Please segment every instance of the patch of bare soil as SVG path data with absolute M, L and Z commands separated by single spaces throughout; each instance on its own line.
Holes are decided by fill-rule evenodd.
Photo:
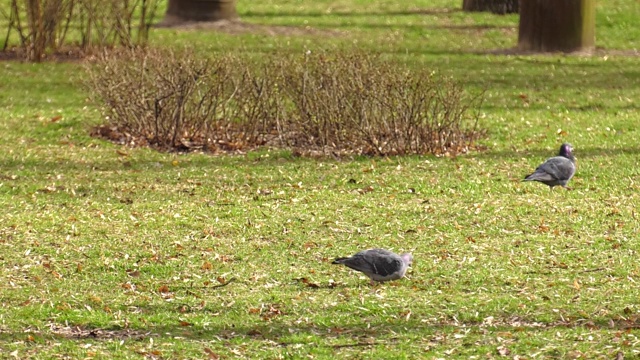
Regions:
M 233 20 L 223 20 L 208 22 L 164 22 L 156 26 L 159 28 L 169 28 L 183 30 L 204 30 L 217 31 L 232 34 L 261 34 L 275 36 L 296 36 L 311 35 L 334 36 L 340 36 L 344 34 L 343 31 L 313 28 L 309 26 L 287 26 L 267 25 L 247 23 L 237 19 Z

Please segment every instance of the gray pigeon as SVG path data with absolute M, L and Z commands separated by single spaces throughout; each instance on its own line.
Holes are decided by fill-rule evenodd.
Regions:
M 374 281 L 383 282 L 402 278 L 405 274 L 408 268 L 412 263 L 413 258 L 410 253 L 406 253 L 399 255 L 387 250 L 377 248 L 361 251 L 350 257 L 343 257 L 335 259 L 331 264 L 342 264 L 350 268 L 365 274 L 371 279 L 372 286 Z
M 561 145 L 558 156 L 550 158 L 540 165 L 536 169 L 533 173 L 525 177 L 523 181 L 538 181 L 548 185 L 551 190 L 554 186 L 559 185 L 567 189 L 571 189 L 566 186 L 568 182 L 573 176 L 576 170 L 575 158 L 572 153 L 573 149 L 571 144 L 567 143 Z

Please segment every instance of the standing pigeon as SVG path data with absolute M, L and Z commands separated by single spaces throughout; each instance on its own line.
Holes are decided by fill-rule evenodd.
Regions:
M 410 253 L 406 253 L 399 255 L 387 250 L 377 248 L 361 251 L 350 257 L 343 257 L 335 259 L 331 264 L 342 264 L 350 268 L 365 274 L 371 279 L 372 286 L 375 281 L 381 282 L 399 279 L 404 276 L 408 268 L 412 263 L 413 258 Z
M 551 190 L 554 186 L 559 185 L 570 190 L 570 188 L 566 186 L 568 182 L 573 176 L 576 170 L 575 158 L 572 153 L 572 145 L 568 143 L 565 143 L 561 145 L 558 156 L 553 157 L 548 159 L 542 164 L 536 168 L 535 172 L 525 177 L 523 181 L 538 181 L 548 185 Z

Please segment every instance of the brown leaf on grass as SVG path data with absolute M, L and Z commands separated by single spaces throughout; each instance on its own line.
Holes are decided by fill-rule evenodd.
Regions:
M 42 189 L 38 190 L 41 192 L 46 193 L 52 193 L 57 191 L 59 189 L 55 186 L 57 185 L 49 185 L 51 186 L 47 186 Z
M 572 359 L 576 359 L 583 358 L 584 353 L 578 350 L 572 350 L 567 353 L 567 358 Z
M 221 284 L 225 284 L 227 282 L 225 278 L 226 277 L 220 276 L 215 279 Z
M 56 116 L 55 116 L 50 119 L 50 122 L 54 123 L 62 119 L 63 117 L 60 115 Z
M 319 288 L 319 285 L 310 281 L 308 278 L 304 277 L 302 278 L 296 279 L 304 284 L 308 287 L 313 288 Z
M 204 348 L 204 351 L 207 355 L 209 359 L 216 360 L 220 359 L 220 355 L 219 355 L 214 352 L 209 348 Z
M 170 291 L 167 285 L 163 285 L 158 288 L 158 292 L 163 293 L 169 293 Z
M 255 314 L 260 313 L 260 309 L 258 308 L 249 308 L 248 312 L 251 314 Z
M 576 290 L 580 290 L 581 287 L 577 279 L 574 279 L 573 286 Z
M 192 326 L 192 324 L 186 321 L 181 321 L 180 320 L 179 325 L 183 327 L 187 327 Z
M 219 261 L 223 263 L 225 263 L 233 261 L 233 260 L 230 256 L 224 255 L 215 254 L 214 259 L 214 260 Z
M 407 310 L 405 311 L 401 311 L 399 315 L 405 319 L 405 321 L 409 321 L 410 318 L 412 313 L 411 310 Z
M 128 269 L 127 271 L 126 269 L 127 274 L 131 277 L 138 277 L 142 274 L 137 270 Z
M 261 314 L 262 314 L 262 318 L 264 321 L 268 321 L 277 316 L 283 314 L 283 312 L 279 309 L 277 304 L 270 304 L 267 309 L 262 311 Z
M 118 149 L 117 148 L 116 153 L 119 155 L 124 157 L 129 156 L 129 152 L 128 154 L 127 152 L 120 149 Z
M 210 263 L 211 262 L 205 261 L 201 267 L 202 270 L 211 270 L 212 268 L 212 264 Z
M 497 349 L 498 354 L 501 356 L 509 356 L 511 352 L 507 347 L 503 346 L 499 346 Z

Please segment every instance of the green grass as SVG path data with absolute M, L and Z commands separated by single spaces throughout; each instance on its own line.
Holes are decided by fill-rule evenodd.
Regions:
M 638 356 L 640 275 L 637 207 L 640 202 L 639 144 L 640 58 L 614 51 L 638 48 L 640 4 L 630 0 L 598 2 L 597 41 L 604 53 L 595 57 L 484 55 L 477 52 L 515 45 L 517 17 L 444 11 L 459 6 L 457 1 L 368 2 L 346 0 L 327 2 L 276 1 L 238 4 L 241 17 L 251 23 L 293 26 L 307 21 L 311 27 L 344 30 L 341 36 L 297 36 L 234 35 L 191 31 L 161 30 L 153 34 L 153 43 L 181 47 L 186 41 L 201 51 L 241 51 L 259 56 L 262 52 L 361 47 L 456 79 L 471 91 L 487 90 L 481 109 L 482 123 L 489 131 L 486 151 L 453 158 L 415 157 L 320 160 L 292 158 L 287 152 L 258 151 L 242 156 L 221 157 L 158 153 L 142 148 L 126 148 L 89 137 L 88 129 L 102 119 L 98 107 L 84 99 L 82 64 L 0 62 L 0 300 L 0 357 L 35 358 L 265 358 L 487 358 L 509 351 L 509 358 L 613 358 L 621 350 L 629 359 Z M 413 252 L 416 260 L 406 279 L 370 289 L 364 276 L 330 264 L 330 259 L 373 246 Z M 556 151 L 562 141 L 573 142 L 579 168 L 570 192 L 518 181 Z

